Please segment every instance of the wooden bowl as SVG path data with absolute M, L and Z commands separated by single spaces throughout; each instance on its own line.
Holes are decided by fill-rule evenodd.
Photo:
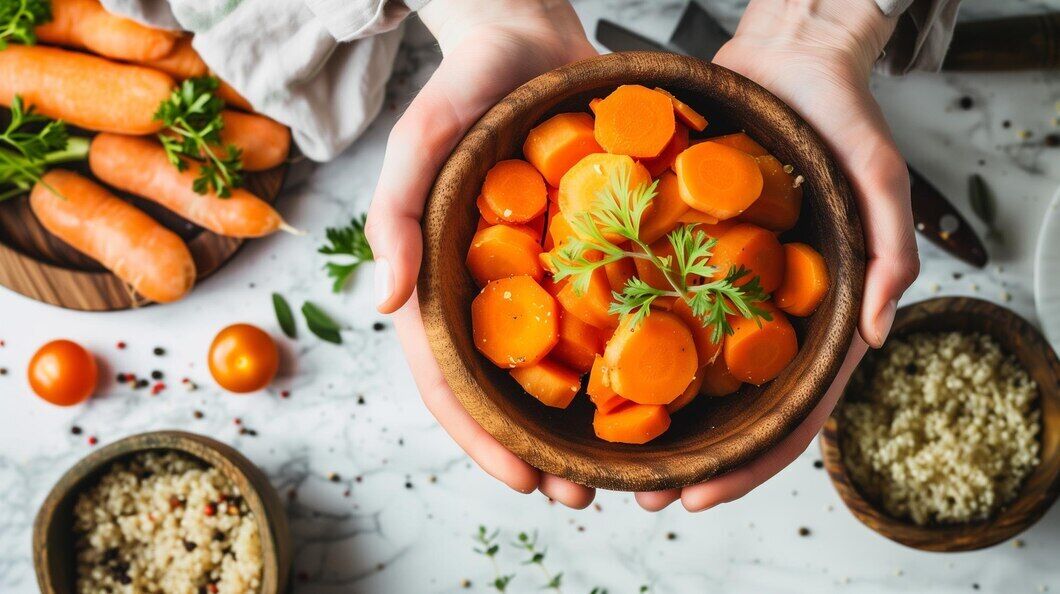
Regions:
M 262 587 L 259 594 L 279 594 L 286 591 L 292 554 L 291 543 L 285 510 L 279 497 L 263 472 L 232 447 L 204 436 L 178 431 L 155 431 L 131 436 L 104 447 L 82 459 L 63 475 L 47 496 L 35 519 L 33 533 L 34 565 L 42 594 L 68 594 L 75 591 L 76 573 L 75 535 L 73 529 L 73 509 L 77 496 L 94 482 L 115 461 L 149 450 L 174 450 L 188 454 L 220 469 L 238 488 L 245 501 L 254 514 L 260 536 L 263 559 Z
M 919 332 L 959 331 L 984 333 L 993 337 L 1007 353 L 1014 355 L 1038 385 L 1042 427 L 1040 439 L 1040 464 L 1026 480 L 1017 498 L 988 520 L 955 525 L 934 525 L 918 526 L 911 521 L 890 516 L 877 503 L 866 498 L 852 482 L 844 465 L 841 448 L 841 421 L 835 413 L 827 421 L 820 439 L 825 465 L 833 484 L 847 507 L 862 523 L 889 539 L 920 550 L 942 552 L 969 551 L 996 545 L 1026 530 L 1044 515 L 1060 494 L 1060 360 L 1041 334 L 1025 320 L 1008 309 L 983 300 L 957 297 L 941 297 L 899 308 L 890 336 L 903 336 Z M 860 365 L 872 365 L 872 352 Z M 857 398 L 849 392 L 845 397 Z
M 838 370 L 857 322 L 864 271 L 864 244 L 860 222 L 846 179 L 815 132 L 792 110 L 760 86 L 724 68 L 695 59 L 666 53 L 641 52 L 610 54 L 575 63 L 542 75 L 517 89 L 486 113 L 458 145 L 437 177 L 423 219 L 426 252 L 417 290 L 426 331 L 447 383 L 473 418 L 502 444 L 535 467 L 585 485 L 615 490 L 654 490 L 689 485 L 733 469 L 777 443 L 801 422 L 822 396 Z M 591 405 L 580 395 L 566 411 L 545 407 L 524 392 L 505 371 L 495 367 L 473 347 L 470 304 L 479 291 L 463 263 L 479 217 L 475 202 L 487 170 L 499 160 L 518 157 L 527 131 L 544 119 L 562 111 L 586 111 L 589 99 L 606 95 L 621 83 L 664 87 L 709 118 L 711 135 L 743 129 L 806 178 L 806 197 L 799 226 L 784 238 L 808 242 L 822 253 L 832 278 L 831 289 L 813 317 L 795 321 L 800 338 L 801 352 L 778 378 L 761 388 L 747 386 L 736 395 L 722 399 L 699 398 L 674 417 L 671 428 L 660 438 L 641 446 L 607 443 L 593 435 Z

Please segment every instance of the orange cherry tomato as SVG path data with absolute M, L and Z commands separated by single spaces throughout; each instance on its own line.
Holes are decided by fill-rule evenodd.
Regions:
M 71 406 L 84 401 L 95 391 L 98 373 L 97 365 L 93 355 L 77 343 L 67 340 L 55 340 L 44 345 L 33 355 L 28 367 L 28 379 L 31 387 L 38 396 L 53 404 L 61 406 Z
M 208 356 L 209 368 L 213 377 L 222 388 L 237 393 L 244 393 L 258 391 L 269 385 L 277 372 L 279 363 L 279 354 L 276 344 L 266 332 L 250 324 L 235 324 L 225 328 L 218 333 L 211 345 Z

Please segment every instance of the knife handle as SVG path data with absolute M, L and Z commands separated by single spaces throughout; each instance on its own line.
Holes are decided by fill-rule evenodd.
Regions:
M 959 71 L 1005 71 L 1060 68 L 1060 13 L 1050 13 L 1043 15 L 1022 16 L 1000 19 L 957 23 L 953 39 L 942 66 L 942 70 Z
M 974 230 L 967 221 L 943 195 L 925 178 L 910 166 L 909 173 L 911 184 L 911 204 L 915 227 L 922 235 L 945 251 L 968 263 L 980 268 L 984 267 L 988 258 L 985 248 Z

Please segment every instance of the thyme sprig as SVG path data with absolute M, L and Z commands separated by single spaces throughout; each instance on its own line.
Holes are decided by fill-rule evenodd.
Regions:
M 502 593 L 506 591 L 509 584 L 515 578 L 515 574 L 502 574 L 496 559 L 497 554 L 500 548 L 499 539 L 499 531 L 495 530 L 490 533 L 485 526 L 480 525 L 477 532 L 471 537 L 478 544 L 473 550 L 477 553 L 488 558 L 493 566 L 494 572 L 494 580 L 490 583 L 490 587 Z
M 756 321 L 772 319 L 769 312 L 756 304 L 766 301 L 769 297 L 762 289 L 757 276 L 741 283 L 750 272 L 742 267 L 729 270 L 724 277 L 701 284 L 690 283 L 691 279 L 711 278 L 718 272 L 709 262 L 717 241 L 692 224 L 678 226 L 666 236 L 674 252 L 673 256 L 659 256 L 640 237 L 640 220 L 657 194 L 657 182 L 630 187 L 630 170 L 611 171 L 608 185 L 599 192 L 591 209 L 576 216 L 569 222 L 576 234 L 558 249 L 552 261 L 555 280 L 569 279 L 576 294 L 587 291 L 594 270 L 627 257 L 650 261 L 662 274 L 671 288 L 659 289 L 636 277 L 630 279 L 621 292 L 613 291 L 610 312 L 624 318 L 632 316 L 631 325 L 639 324 L 651 311 L 651 306 L 659 297 L 676 297 L 685 301 L 704 326 L 712 328 L 712 341 L 717 342 L 733 331 L 726 316 L 737 314 Z M 629 248 L 618 245 L 628 242 Z
M 538 538 L 536 531 L 531 534 L 524 532 L 520 532 L 517 536 L 517 540 L 512 544 L 515 546 L 526 551 L 530 556 L 522 563 L 525 565 L 534 565 L 538 567 L 543 574 L 546 580 L 546 584 L 541 587 L 542 590 L 553 590 L 558 594 L 562 594 L 562 584 L 563 572 L 553 574 L 548 570 L 544 563 L 547 552 L 546 548 L 537 548 Z
M 0 0 L 0 50 L 6 49 L 7 45 L 12 42 L 28 45 L 32 45 L 36 43 L 35 27 L 51 20 L 52 16 L 50 2 L 43 0 Z

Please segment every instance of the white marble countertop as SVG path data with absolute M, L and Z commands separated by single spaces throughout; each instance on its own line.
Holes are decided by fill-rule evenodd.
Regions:
M 645 583 L 655 592 L 879 592 L 1060 591 L 1060 509 L 1055 509 L 1022 537 L 1024 548 L 1007 544 L 982 552 L 945 555 L 920 553 L 888 541 L 858 523 L 846 510 L 820 469 L 816 444 L 777 477 L 742 500 L 693 516 L 676 506 L 658 514 L 643 513 L 626 493 L 601 493 L 596 507 L 577 513 L 548 503 L 541 495 L 518 496 L 473 467 L 422 407 L 388 322 L 372 312 L 370 276 L 363 271 L 346 294 L 332 295 L 314 250 L 326 226 L 339 224 L 368 207 L 387 134 L 397 115 L 440 58 L 420 27 L 413 25 L 391 84 L 390 106 L 357 145 L 291 189 L 279 205 L 292 224 L 310 231 L 310 238 L 279 236 L 251 243 L 234 262 L 180 303 L 120 313 L 88 314 L 52 309 L 0 288 L 0 366 L 9 369 L 0 386 L 0 593 L 37 592 L 30 555 L 30 527 L 38 506 L 59 475 L 92 449 L 86 438 L 96 435 L 101 445 L 144 430 L 177 428 L 214 436 L 237 447 L 266 471 L 288 501 L 295 546 L 293 591 L 308 593 L 372 592 L 385 593 L 459 592 L 470 579 L 472 591 L 484 592 L 493 574 L 489 562 L 474 553 L 470 536 L 480 524 L 501 529 L 505 545 L 521 530 L 540 532 L 552 571 L 563 571 L 567 593 L 604 586 L 613 594 L 634 593 Z M 1002 301 L 1033 321 L 1032 260 L 1037 230 L 1048 200 L 1060 183 L 1060 149 L 1041 148 L 1040 137 L 1053 129 L 1060 86 L 1059 74 L 921 75 L 873 83 L 905 155 L 972 219 L 964 189 L 969 173 L 981 172 L 999 197 L 1000 222 L 1009 239 L 1005 247 L 991 246 L 992 264 L 977 272 L 922 243 L 923 274 L 905 298 L 911 302 L 937 293 L 971 295 Z M 281 342 L 285 355 L 281 377 L 267 393 L 235 397 L 212 386 L 203 357 L 215 331 L 238 320 L 257 324 L 279 335 L 268 295 L 279 290 L 295 305 L 312 298 L 348 325 L 341 348 L 309 338 Z M 104 375 L 161 370 L 172 387 L 156 397 L 109 381 L 91 402 L 68 410 L 47 405 L 31 394 L 22 375 L 34 348 L 57 336 L 76 338 L 105 361 Z M 575 0 L 588 29 L 604 14 L 659 39 L 667 37 L 681 11 L 683 0 Z M 507 545 L 499 555 L 502 571 L 518 573 L 509 591 L 534 592 L 544 581 Z M 1060 7 L 1060 0 L 1004 3 L 1005 12 Z M 730 23 L 739 13 L 732 0 L 710 8 Z M 993 15 L 1001 3 L 969 1 L 967 11 Z M 178 381 L 187 375 L 201 387 L 185 393 Z M 973 98 L 971 110 L 957 107 L 962 95 Z M 236 418 L 258 435 L 240 434 Z M 1029 142 L 1016 137 L 1023 128 L 1034 132 Z M 156 345 L 167 349 L 161 358 L 151 354 Z

